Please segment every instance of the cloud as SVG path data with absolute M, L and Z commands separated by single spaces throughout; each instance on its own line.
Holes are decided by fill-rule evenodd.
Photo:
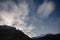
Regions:
M 19 29 L 22 30 L 24 33 L 27 34 L 28 36 L 30 36 L 30 37 L 35 37 L 35 36 L 38 36 L 42 34 L 45 34 L 45 33 L 57 33 L 58 30 L 58 26 L 60 22 L 60 18 L 54 19 L 53 17 L 49 18 L 49 15 L 54 11 L 56 6 L 55 3 L 51 1 L 48 1 L 48 0 L 44 0 L 44 2 L 43 3 L 37 6 L 35 5 L 34 1 L 31 0 L 29 0 L 28 1 L 26 0 L 26 1 L 24 0 L 23 1 L 21 0 L 21 1 L 19 1 L 18 5 L 14 2 L 12 0 L 11 1 L 0 2 L 0 25 L 10 25 L 10 26 L 13 26 L 16 27 L 16 29 Z M 31 15 L 33 15 L 31 16 Z M 26 21 L 28 21 L 26 22 Z M 27 22 L 29 22 L 27 23 Z M 38 34 L 36 35 L 36 34 Z M 38 7 L 38 8 L 37 8 Z M 52 30 L 53 30 L 53 31 Z
M 44 3 L 40 5 L 37 11 L 37 12 L 40 17 L 41 18 L 45 18 L 49 16 L 54 10 L 56 5 L 51 1 L 46 0 L 43 2 Z
M 1 2 L 0 5 L 0 25 L 8 25 L 16 27 L 16 29 L 20 29 L 21 30 L 26 34 L 31 37 L 34 37 L 36 35 L 31 31 L 36 28 L 32 27 L 32 25 L 31 25 L 27 27 L 26 28 L 26 23 L 24 22 L 27 18 L 29 11 L 29 7 L 28 9 L 29 4 L 24 1 L 18 4 L 18 6 L 12 1 L 7 1 L 5 2 Z
M 52 1 L 45 0 L 40 6 L 39 5 L 37 9 L 34 9 L 38 11 L 34 13 L 35 12 L 32 13 L 31 11 L 32 15 L 32 17 L 31 15 L 29 19 L 28 17 L 28 21 L 30 21 L 28 23 L 33 25 L 35 28 L 35 30 L 33 32 L 37 34 L 37 36 L 40 36 L 41 34 L 54 33 L 55 34 L 60 32 L 59 29 L 60 24 L 59 26 L 60 22 L 60 20 L 59 22 L 60 18 L 55 18 L 54 20 L 53 16 L 49 16 L 53 14 L 55 14 L 51 12 L 55 12 L 56 4 Z M 32 8 L 31 10 L 33 10 Z M 36 8 L 36 5 L 35 6 Z M 33 8 L 34 8 L 34 7 L 33 6 Z

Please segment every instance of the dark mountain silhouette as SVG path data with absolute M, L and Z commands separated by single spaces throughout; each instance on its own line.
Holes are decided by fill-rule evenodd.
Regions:
M 21 31 L 16 29 L 16 28 L 9 26 L 3 25 L 2 27 L 0 24 L 0 40 L 60 40 L 60 34 L 55 34 L 57 35 L 53 34 L 48 34 L 42 37 L 37 37 L 31 38 L 29 37 Z
M 33 40 L 60 40 L 60 34 L 54 34 L 56 35 L 52 34 L 48 34 L 42 37 L 33 38 Z
M 16 30 L 16 28 L 4 25 L 2 26 L 0 26 L 0 40 L 31 40 L 31 38 L 30 38 L 21 31 L 20 30 Z

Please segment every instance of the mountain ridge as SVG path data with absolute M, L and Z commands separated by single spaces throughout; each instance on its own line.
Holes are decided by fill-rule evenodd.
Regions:
M 31 38 L 25 34 L 20 30 L 18 30 L 14 27 L 9 26 L 5 25 L 0 25 L 0 40 L 60 40 L 60 33 L 58 34 L 47 34 L 41 37 L 40 36 L 38 37 Z

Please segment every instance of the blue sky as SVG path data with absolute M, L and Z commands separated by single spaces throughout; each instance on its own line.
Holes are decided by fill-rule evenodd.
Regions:
M 45 34 L 43 35 L 50 33 L 55 34 L 60 33 L 60 0 L 0 0 L 0 25 L 8 25 L 16 27 L 16 29 L 22 30 L 24 33 L 31 37 L 40 36 L 42 35 L 40 34 Z

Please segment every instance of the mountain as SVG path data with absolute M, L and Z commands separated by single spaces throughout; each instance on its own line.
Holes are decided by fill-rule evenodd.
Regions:
M 0 26 L 0 40 L 31 40 L 31 38 L 30 38 L 21 31 L 20 30 L 16 30 L 16 28 L 10 26 L 2 25 L 4 26 Z
M 42 37 L 33 38 L 33 40 L 60 40 L 60 33 L 58 34 L 53 35 L 55 34 L 48 34 Z
M 48 34 L 42 37 L 37 37 L 31 38 L 29 37 L 20 30 L 18 30 L 15 28 L 10 26 L 4 25 L 1 26 L 0 24 L 0 40 L 60 40 L 60 33 L 58 34 Z

